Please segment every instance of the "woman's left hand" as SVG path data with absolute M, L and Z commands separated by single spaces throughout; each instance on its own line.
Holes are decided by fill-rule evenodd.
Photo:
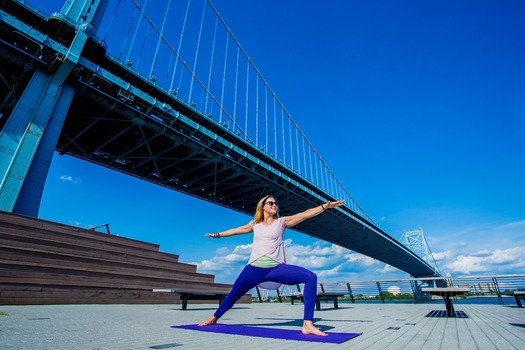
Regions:
M 343 200 L 340 200 L 336 201 L 329 201 L 326 203 L 324 207 L 327 209 L 330 209 L 338 207 L 343 205 L 345 201 Z

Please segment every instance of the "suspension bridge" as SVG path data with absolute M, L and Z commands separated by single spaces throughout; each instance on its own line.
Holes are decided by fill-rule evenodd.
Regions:
M 416 277 L 433 277 L 441 275 L 430 264 L 380 228 L 352 197 L 310 142 L 244 50 L 211 1 L 85 0 L 68 0 L 51 15 L 38 7 L 38 1 L 2 0 L 0 17 L 1 104 L 0 133 L 0 210 L 37 217 L 47 172 L 54 152 L 79 158 L 251 216 L 254 204 L 262 195 L 271 193 L 286 205 L 279 209 L 282 215 L 300 211 L 330 200 L 345 199 L 346 205 L 302 223 L 293 230 L 345 247 L 391 265 Z

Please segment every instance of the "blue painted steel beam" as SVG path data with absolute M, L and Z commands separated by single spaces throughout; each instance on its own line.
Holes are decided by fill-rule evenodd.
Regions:
M 75 87 L 69 84 L 65 84 L 62 89 L 52 113 L 49 122 L 38 146 L 34 157 L 31 163 L 24 182 L 17 199 L 12 212 L 34 217 L 38 217 L 39 210 L 41 199 L 49 169 L 57 142 L 61 132 L 63 124 L 75 92 Z
M 75 36 L 65 55 L 58 54 L 50 69 L 41 68 L 37 69 L 16 105 L 0 134 L 0 210 L 12 211 L 37 217 L 45 180 L 54 150 L 74 92 L 73 86 L 63 89 L 66 80 L 77 63 L 88 38 L 88 34 L 94 24 L 98 24 L 108 0 L 68 0 L 61 13 L 74 23 L 78 23 Z M 21 21 L 6 13 L 2 18 L 20 30 L 29 38 L 33 37 L 44 42 L 49 42 L 47 37 Z M 62 96 L 63 91 L 67 92 Z

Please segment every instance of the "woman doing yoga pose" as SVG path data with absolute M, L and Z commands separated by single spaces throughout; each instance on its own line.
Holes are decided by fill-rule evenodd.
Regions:
M 283 235 L 286 228 L 290 228 L 329 209 L 344 205 L 344 200 L 329 202 L 290 216 L 278 217 L 278 203 L 273 196 L 267 195 L 258 202 L 254 218 L 251 222 L 243 226 L 211 234 L 206 234 L 207 237 L 218 238 L 250 233 L 254 234 L 252 250 L 249 261 L 235 281 L 230 292 L 211 317 L 198 325 L 203 326 L 215 324 L 221 316 L 231 308 L 240 298 L 257 285 L 271 282 L 290 285 L 304 283 L 303 297 L 304 301 L 304 313 L 302 333 L 325 336 L 328 335 L 312 325 L 317 291 L 317 275 L 303 267 L 286 264 L 284 248 Z

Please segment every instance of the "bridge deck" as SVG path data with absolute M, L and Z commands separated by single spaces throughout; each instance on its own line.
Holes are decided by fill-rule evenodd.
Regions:
M 363 334 L 342 344 L 329 344 L 279 340 L 233 335 L 217 334 L 170 328 L 170 326 L 200 322 L 209 316 L 217 304 L 194 306 L 190 312 L 168 305 L 89 305 L 53 306 L 1 306 L 0 310 L 10 315 L 0 317 L 3 349 L 10 350 L 23 348 L 40 349 L 71 349 L 75 348 L 134 349 L 164 348 L 207 349 L 211 343 L 215 349 L 276 348 L 305 349 L 351 348 L 355 350 L 370 349 L 525 349 L 524 309 L 508 305 L 459 304 L 456 308 L 466 313 L 469 318 L 453 318 L 425 317 L 431 310 L 440 310 L 443 305 L 439 304 L 341 304 L 339 309 L 324 309 L 315 313 L 317 326 L 328 332 L 362 332 Z M 229 324 L 239 324 L 299 330 L 303 309 L 302 305 L 266 303 L 238 306 L 225 315 L 221 322 Z

